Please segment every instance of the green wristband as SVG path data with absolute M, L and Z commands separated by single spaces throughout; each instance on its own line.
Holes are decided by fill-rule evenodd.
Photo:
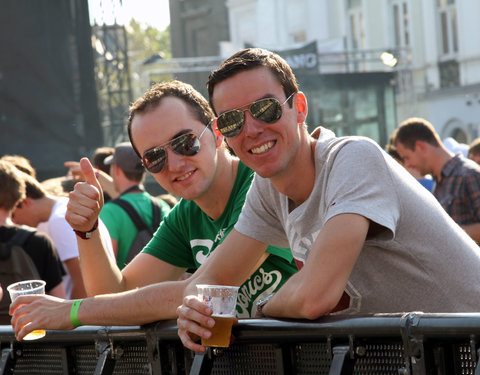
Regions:
M 72 305 L 71 308 L 70 315 L 70 319 L 72 324 L 75 328 L 78 327 L 82 326 L 82 323 L 79 321 L 78 316 L 78 311 L 83 299 L 76 299 L 78 300 L 74 300 Z

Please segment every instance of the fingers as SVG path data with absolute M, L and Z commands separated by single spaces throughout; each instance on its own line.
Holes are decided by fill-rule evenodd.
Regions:
M 204 304 L 195 296 L 187 296 L 184 300 L 184 304 L 177 308 L 177 313 L 178 317 L 177 322 L 178 330 L 178 334 L 184 346 L 196 352 L 205 352 L 205 347 L 193 341 L 199 338 L 199 337 L 207 339 L 211 337 L 212 332 L 208 329 L 214 326 L 215 322 L 213 318 L 211 318 L 212 310 Z
M 84 181 L 84 177 L 80 167 L 80 163 L 77 161 L 66 161 L 65 163 L 64 161 L 64 166 L 69 168 L 69 170 L 66 176 L 72 178 L 73 181 Z
M 65 217 L 67 221 L 73 229 L 86 232 L 92 228 L 99 215 L 100 211 L 103 206 L 103 194 L 102 189 L 95 175 L 94 169 L 87 158 L 82 158 L 79 165 L 85 178 L 85 182 L 81 182 L 76 184 L 73 191 L 69 193 L 69 200 Z
M 95 171 L 95 170 L 88 159 L 89 158 L 82 158 L 80 161 L 80 167 L 83 174 L 85 178 L 86 183 L 87 183 L 97 188 L 100 194 L 100 203 L 102 207 L 103 205 L 103 191 L 101 186 L 96 176 Z
M 10 306 L 10 313 L 12 316 L 11 323 L 15 333 L 16 338 L 20 341 L 28 334 L 35 330 L 56 329 L 70 329 L 74 328 L 70 320 L 69 312 L 71 308 L 72 301 L 68 301 L 46 295 L 34 295 L 26 296 L 19 296 Z

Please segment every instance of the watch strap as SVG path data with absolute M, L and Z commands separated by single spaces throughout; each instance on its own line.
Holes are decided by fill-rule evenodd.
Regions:
M 89 231 L 85 232 L 79 231 L 74 229 L 75 234 L 79 237 L 85 240 L 91 238 L 92 234 L 98 227 L 98 217 L 93 226 Z

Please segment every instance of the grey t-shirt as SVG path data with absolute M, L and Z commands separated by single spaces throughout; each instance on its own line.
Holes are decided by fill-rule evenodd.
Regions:
M 263 242 L 282 247 L 290 247 L 296 260 L 303 262 L 307 259 L 311 246 L 327 221 L 336 215 L 344 213 L 359 214 L 380 225 L 381 231 L 373 237 L 366 240 L 352 272 L 345 290 L 349 298 L 349 307 L 341 313 L 360 313 L 421 311 L 428 312 L 468 312 L 480 310 L 480 248 L 448 215 L 433 196 L 414 179 L 409 173 L 368 138 L 358 137 L 321 137 L 317 142 L 315 150 L 315 185 L 308 199 L 297 207 L 284 195 L 277 192 L 269 180 L 256 176 L 239 219 L 235 227 L 239 232 Z

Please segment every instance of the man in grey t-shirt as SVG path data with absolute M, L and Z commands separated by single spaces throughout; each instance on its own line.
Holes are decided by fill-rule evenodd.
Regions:
M 278 55 L 259 49 L 247 49 L 238 52 L 210 74 L 208 85 L 210 103 L 217 116 L 217 126 L 238 157 L 257 173 L 234 231 L 226 238 L 220 250 L 196 280 L 235 283 L 234 270 L 241 270 L 264 251 L 267 243 L 290 247 L 301 270 L 290 278 L 279 291 L 262 306 L 262 312 L 268 316 L 313 319 L 332 312 L 353 313 L 398 312 L 421 310 L 428 312 L 477 311 L 480 294 L 480 252 L 476 244 L 444 211 L 432 195 L 424 189 L 418 189 L 414 178 L 368 138 L 356 137 L 337 138 L 320 128 L 311 136 L 304 125 L 307 114 L 307 102 L 303 93 L 299 91 L 291 69 Z M 205 350 L 193 341 L 197 336 L 209 337 L 209 331 L 201 326 L 212 327 L 211 312 L 194 298 L 187 296 L 178 311 L 179 334 L 185 346 L 197 351 Z M 208 270 L 224 270 L 221 274 L 207 275 Z

